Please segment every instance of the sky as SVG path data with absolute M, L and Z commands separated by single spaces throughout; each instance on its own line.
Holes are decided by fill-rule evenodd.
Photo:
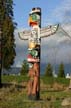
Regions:
M 60 23 L 64 26 L 63 27 L 69 34 L 71 37 L 71 0 L 14 0 L 14 20 L 18 25 L 17 24 L 17 29 L 15 33 L 15 38 L 16 42 L 15 40 L 16 46 L 16 53 L 17 57 L 16 55 L 14 66 L 18 66 L 17 67 L 21 66 L 23 60 L 27 58 L 26 57 L 28 52 L 27 50 L 28 46 L 28 41 L 19 40 L 21 39 L 18 36 L 18 30 L 23 29 L 30 29 L 29 24 L 28 26 L 28 21 L 29 13 L 33 7 L 40 7 L 42 11 L 42 13 L 41 26 L 44 27 L 46 26 L 55 24 Z M 49 36 L 51 37 L 42 40 L 41 45 L 42 48 L 40 49 L 42 50 L 41 53 L 41 62 L 45 63 L 49 62 L 54 63 L 56 58 L 57 61 L 55 62 L 60 63 L 62 59 L 62 61 L 68 63 L 66 64 L 71 63 L 71 40 L 68 39 L 70 38 L 60 35 L 63 37 L 60 37 L 59 33 L 58 33 L 53 36 Z M 59 34 L 59 38 L 58 36 Z
M 43 69 L 40 70 L 42 71 L 43 73 L 48 63 L 51 63 L 54 67 L 54 69 L 56 64 L 60 64 L 62 62 L 66 65 L 66 72 L 71 72 L 71 38 L 68 37 L 66 33 L 65 35 L 65 32 L 61 31 L 63 30 L 59 28 L 57 32 L 56 33 L 56 34 L 49 36 L 51 37 L 43 38 L 41 40 L 41 65 Z M 16 44 L 16 56 L 14 66 L 19 67 L 21 67 L 24 59 L 27 59 L 28 51 L 28 41 L 21 40 L 18 36 L 17 31 L 16 34 L 16 42 L 15 40 Z M 71 37 L 71 24 L 64 24 L 66 25 L 62 25 L 63 29 L 70 34 Z M 69 67 L 68 69 L 67 67 L 68 65 Z
M 28 21 L 29 13 L 33 7 L 40 7 L 42 11 L 42 19 L 41 26 L 45 26 L 51 24 L 61 23 L 61 22 L 66 20 L 66 18 L 65 20 L 66 16 L 69 21 L 71 19 L 69 18 L 71 15 L 71 0 L 14 0 L 14 5 L 15 3 L 14 8 L 14 19 L 17 23 L 18 24 L 17 28 L 29 28 Z

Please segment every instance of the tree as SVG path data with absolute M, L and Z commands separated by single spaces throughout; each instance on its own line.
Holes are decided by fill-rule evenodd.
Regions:
M 65 77 L 64 66 L 64 64 L 62 62 L 59 66 L 58 78 L 59 77 Z
M 28 62 L 25 60 L 24 60 L 22 65 L 21 72 L 20 71 L 21 75 L 26 75 L 28 72 L 29 67 L 28 66 Z
M 53 70 L 52 67 L 50 63 L 48 63 L 48 64 L 45 71 L 45 75 L 49 77 L 52 77 L 54 75 L 52 74 Z
M 1 54 L 0 63 L 1 67 L 0 68 L 0 86 L 1 84 L 1 74 L 2 68 L 8 69 L 12 66 L 10 65 L 13 65 L 15 56 L 16 56 L 15 47 L 14 31 L 16 27 L 16 23 L 12 20 L 14 19 L 13 16 L 13 0 L 0 0 L 0 28 L 1 32 L 0 37 L 0 45 L 1 43 L 0 50 L 0 56 Z
M 13 66 L 15 55 L 16 57 L 15 46 L 14 31 L 16 27 L 16 23 L 13 22 L 13 0 L 0 0 L 0 15 L 1 19 L 0 17 L 1 22 L 0 26 L 1 25 L 2 36 L 1 34 L 2 40 L 2 67 L 6 69 L 10 68 L 11 66 L 12 64 Z

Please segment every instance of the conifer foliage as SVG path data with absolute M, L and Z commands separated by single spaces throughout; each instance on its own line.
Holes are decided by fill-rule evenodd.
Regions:
M 25 60 L 24 60 L 22 65 L 21 72 L 20 71 L 21 75 L 26 75 L 27 74 L 29 69 L 28 62 Z
M 59 77 L 65 77 L 64 66 L 64 64 L 62 62 L 59 66 L 58 78 Z
M 16 54 L 15 49 L 15 45 L 14 41 L 15 43 L 14 35 L 14 31 L 16 27 L 16 23 L 12 20 L 14 20 L 13 13 L 13 0 L 0 0 L 0 27 L 2 32 L 1 36 L 2 40 L 2 67 L 6 69 L 10 68 L 11 66 L 12 65 L 13 65 Z
M 52 67 L 50 63 L 48 63 L 48 64 L 45 71 L 45 75 L 48 77 L 52 77 L 54 75 L 52 74 L 53 70 Z

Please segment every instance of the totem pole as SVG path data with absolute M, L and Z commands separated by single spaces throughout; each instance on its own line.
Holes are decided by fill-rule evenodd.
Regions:
M 57 29 L 58 31 L 59 24 L 55 25 L 51 25 L 46 27 L 41 28 L 41 8 L 33 8 L 29 15 L 29 19 L 28 21 L 29 25 L 31 28 L 31 30 L 28 30 L 18 31 L 19 38 L 22 40 L 27 40 L 29 41 L 28 46 L 28 52 L 27 59 L 29 66 L 29 70 L 28 74 L 29 78 L 28 85 L 28 95 L 29 99 L 36 100 L 40 99 L 40 54 L 41 50 L 40 52 L 41 48 L 41 38 L 45 38 L 50 36 L 56 33 Z
M 29 37 L 28 53 L 27 59 L 29 66 L 29 70 L 28 75 L 30 79 L 28 83 L 28 95 L 29 99 L 31 99 L 36 100 L 40 98 L 39 94 L 40 88 L 40 53 L 41 43 L 40 34 L 41 20 L 41 9 L 39 8 L 33 8 L 29 15 L 29 21 L 28 21 L 31 28 L 31 35 Z

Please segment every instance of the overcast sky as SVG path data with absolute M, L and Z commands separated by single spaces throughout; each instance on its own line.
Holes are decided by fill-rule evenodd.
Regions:
M 45 64 L 45 63 L 47 64 L 48 62 L 52 63 L 52 64 L 56 62 L 56 63 L 60 63 L 63 62 L 69 64 L 67 63 L 71 63 L 71 38 L 69 38 L 67 34 L 60 28 L 59 28 L 56 34 L 53 35 L 49 37 L 41 39 L 41 62 Z M 28 49 L 27 51 L 28 47 L 28 41 L 20 40 L 20 38 L 18 36 L 17 31 L 15 34 L 15 40 L 16 38 L 15 44 L 16 42 L 16 53 L 17 55 L 15 59 L 15 64 L 13 65 L 17 66 L 21 66 L 23 60 L 26 59 L 27 59 Z M 64 24 L 63 29 L 68 32 L 68 35 L 69 33 L 71 37 L 71 24 L 67 24 L 69 25 L 65 25 Z

